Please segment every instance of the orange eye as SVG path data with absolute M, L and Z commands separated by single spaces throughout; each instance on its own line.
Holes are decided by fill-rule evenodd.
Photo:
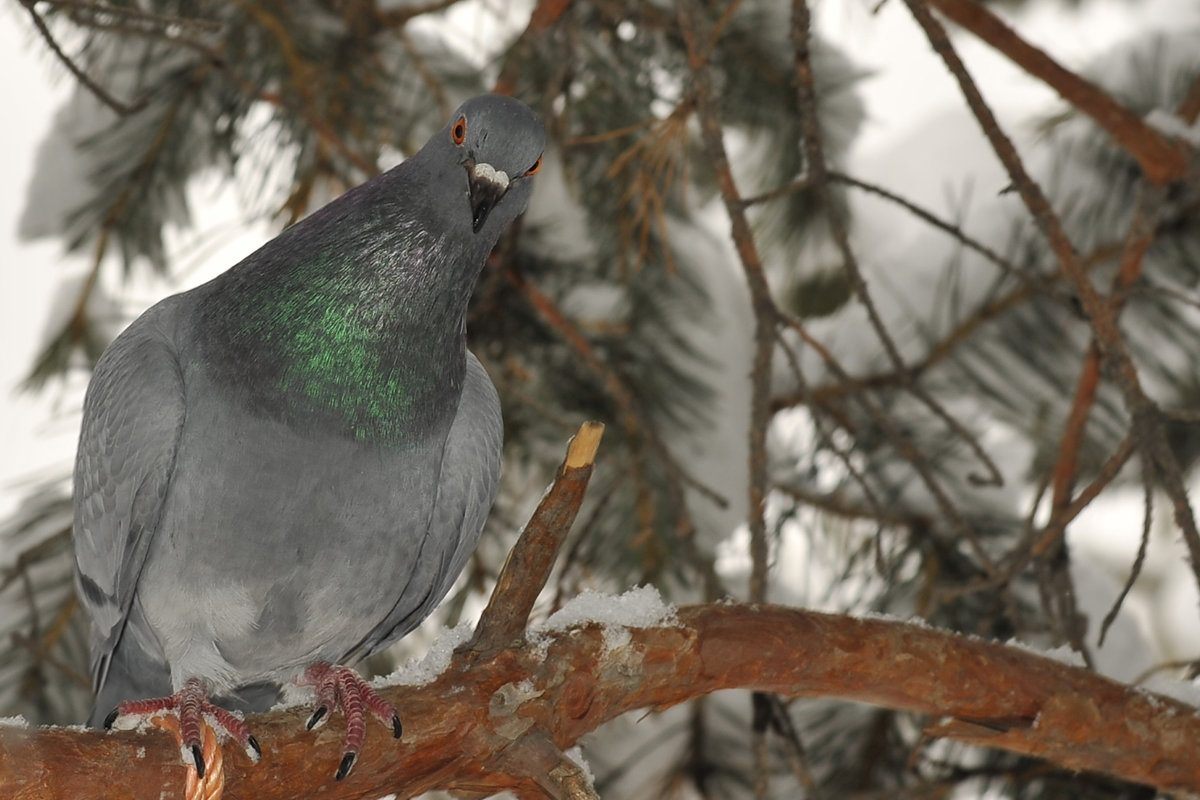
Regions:
M 530 176 L 533 175 L 539 171 L 542 164 L 542 159 L 543 158 L 539 157 L 532 167 L 527 170 L 526 176 Z
M 455 123 L 451 131 L 452 141 L 457 145 L 461 145 L 465 141 L 466 131 L 466 121 L 465 117 L 460 117 Z

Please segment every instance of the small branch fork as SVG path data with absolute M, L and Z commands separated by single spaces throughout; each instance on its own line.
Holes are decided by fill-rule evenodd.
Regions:
M 377 797 L 388 792 L 407 798 L 435 789 L 485 794 L 509 790 L 521 798 L 596 799 L 581 767 L 562 753 L 582 736 L 620 715 L 635 710 L 659 710 L 721 689 L 740 688 L 784 696 L 843 698 L 931 716 L 929 735 L 1035 756 L 1067 769 L 1099 772 L 1171 792 L 1200 792 L 1200 766 L 1193 747 L 1200 738 L 1200 716 L 1194 708 L 1022 650 L 897 621 L 863 619 L 765 605 L 714 604 L 679 608 L 675 618 L 653 627 L 630 629 L 629 643 L 613 647 L 598 624 L 539 634 L 535 643 L 520 635 L 582 498 L 602 428 L 587 422 L 573 441 L 559 475 L 510 555 L 474 640 L 457 651 L 443 674 L 427 685 L 381 687 L 381 695 L 404 711 L 405 736 L 397 745 L 383 737 L 369 739 L 354 774 L 336 783 L 329 768 L 341 755 L 342 733 L 336 720 L 316 734 L 304 731 L 305 709 L 281 710 L 248 718 L 265 752 L 257 767 L 235 753 L 225 759 L 224 800 L 319 794 L 330 800 Z M 11 800 L 104 795 L 114 800 L 185 797 L 185 769 L 170 735 L 129 731 L 105 733 L 58 728 L 0 727 L 0 787 Z

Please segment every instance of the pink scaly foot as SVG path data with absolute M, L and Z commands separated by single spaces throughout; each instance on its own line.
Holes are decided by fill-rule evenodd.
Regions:
M 361 750 L 365 737 L 366 723 L 364 709 L 368 710 L 385 725 L 391 726 L 394 738 L 401 738 L 402 730 L 399 718 L 392 705 L 381 698 L 356 671 L 350 668 L 325 662 L 317 662 L 310 666 L 296 681 L 297 685 L 314 687 L 317 695 L 317 707 L 306 725 L 309 731 L 325 723 L 332 711 L 341 710 L 346 720 L 346 733 L 344 743 L 344 754 L 335 776 L 335 780 L 341 780 L 349 774 Z
M 206 715 L 216 726 L 241 745 L 253 763 L 257 763 L 261 757 L 261 748 L 242 721 L 228 711 L 209 702 L 205 683 L 200 678 L 192 678 L 176 693 L 167 697 L 120 703 L 104 720 L 104 728 L 110 729 L 118 717 L 135 716 L 149 717 L 162 713 L 172 713 L 178 717 L 182 757 L 186 763 L 190 759 L 200 779 L 205 777 L 205 765 L 202 755 L 202 723 Z

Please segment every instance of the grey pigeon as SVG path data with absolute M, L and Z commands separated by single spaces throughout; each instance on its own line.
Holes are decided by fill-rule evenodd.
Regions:
M 464 319 L 469 296 L 497 238 L 526 207 L 545 142 L 544 127 L 529 108 L 515 99 L 485 94 L 466 102 L 420 151 L 393 169 L 349 191 L 282 233 L 218 278 L 152 306 L 117 337 L 99 360 L 86 396 L 75 474 L 75 550 L 79 596 L 90 618 L 95 702 L 91 725 L 116 716 L 168 708 L 180 712 L 184 749 L 203 776 L 198 737 L 200 712 L 212 715 L 254 755 L 259 746 L 227 709 L 257 711 L 269 709 L 288 680 L 314 685 L 319 705 L 309 727 L 341 708 L 349 731 L 339 778 L 349 772 L 362 740 L 362 704 L 354 721 L 342 701 L 348 691 L 400 734 L 394 712 L 347 666 L 393 643 L 419 624 L 445 596 L 474 549 L 497 489 L 502 431 L 498 395 L 479 361 L 466 349 Z

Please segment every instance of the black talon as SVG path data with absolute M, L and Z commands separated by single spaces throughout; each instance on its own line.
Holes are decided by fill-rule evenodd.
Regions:
M 354 764 L 356 759 L 356 755 L 353 751 L 345 753 L 335 776 L 335 780 L 339 781 L 343 779 L 348 775 Z
M 202 780 L 205 776 L 205 765 L 202 754 L 202 751 L 199 745 L 192 745 L 191 750 L 198 778 Z
M 115 722 L 119 715 L 119 708 L 115 708 L 104 718 L 103 725 L 104 729 L 109 730 Z
M 402 735 L 402 726 L 398 715 L 394 713 L 391 721 L 394 738 L 399 739 Z
M 254 752 L 258 760 L 261 759 L 262 753 L 261 747 L 253 735 L 248 735 L 247 739 L 247 743 Z
M 312 730 L 315 725 L 328 713 L 328 707 L 323 705 L 316 709 L 310 718 L 306 726 L 308 730 Z

